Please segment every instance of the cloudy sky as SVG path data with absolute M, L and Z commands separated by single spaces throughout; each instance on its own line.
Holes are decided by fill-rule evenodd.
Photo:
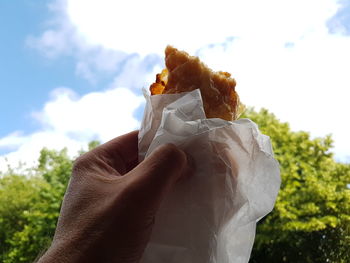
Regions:
M 168 43 L 198 56 L 213 69 L 231 72 L 237 81 L 237 89 L 245 105 L 267 108 L 283 121 L 289 122 L 293 130 L 308 130 L 314 137 L 332 134 L 335 143 L 334 151 L 338 160 L 350 162 L 349 118 L 350 102 L 350 2 L 345 0 L 226 0 L 205 1 L 131 0 L 126 1 L 114 0 L 13 0 L 0 2 L 0 170 L 9 162 L 12 166 L 20 161 L 30 164 L 37 158 L 39 150 L 44 146 L 54 149 L 68 147 L 72 155 L 93 139 L 104 141 L 139 127 L 144 105 L 141 89 L 148 86 L 163 66 L 163 50 Z

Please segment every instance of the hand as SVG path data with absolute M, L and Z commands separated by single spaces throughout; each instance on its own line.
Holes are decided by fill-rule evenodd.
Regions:
M 170 144 L 159 147 L 147 158 L 138 165 L 138 144 L 137 132 L 133 132 L 114 139 L 79 157 L 74 165 L 71 179 L 65 195 L 55 235 L 51 247 L 38 262 L 121 262 L 126 263 L 139 261 L 150 237 L 156 213 L 163 199 L 177 180 L 189 174 L 191 170 L 184 152 Z

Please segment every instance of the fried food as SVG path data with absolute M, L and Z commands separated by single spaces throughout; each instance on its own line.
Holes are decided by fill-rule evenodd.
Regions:
M 161 73 L 156 75 L 156 82 L 150 86 L 151 95 L 164 94 L 171 94 L 191 91 L 196 89 L 200 89 L 204 108 L 207 118 L 221 118 L 225 120 L 232 121 L 237 119 L 243 109 L 243 105 L 240 103 L 238 94 L 235 90 L 236 83 L 229 73 L 220 71 L 219 72 L 215 72 L 210 69 L 196 57 L 190 55 L 184 51 L 180 51 L 171 46 L 167 46 L 165 50 L 165 61 L 166 67 Z

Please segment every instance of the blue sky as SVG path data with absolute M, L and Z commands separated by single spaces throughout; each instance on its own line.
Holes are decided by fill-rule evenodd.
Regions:
M 328 27 L 330 32 L 334 34 L 339 33 L 343 34 L 344 35 L 350 35 L 350 1 L 345 0 L 341 0 L 340 2 L 339 0 L 340 7 L 334 16 L 329 19 L 327 25 Z
M 197 3 L 181 0 L 172 12 L 184 12 L 182 7 L 187 6 L 187 13 L 178 21 L 169 20 L 165 12 L 156 8 L 159 4 L 158 0 L 138 1 L 140 8 L 135 11 L 132 3 L 108 0 L 99 1 L 63 0 L 16 0 L 0 2 L 0 155 L 14 163 L 19 160 L 30 161 L 35 157 L 41 147 L 61 148 L 66 146 L 74 152 L 93 139 L 106 140 L 138 127 L 144 105 L 140 88 L 148 86 L 163 66 L 163 50 L 166 44 L 172 44 L 193 54 L 199 55 L 212 69 L 230 71 L 238 82 L 237 89 L 244 103 L 257 107 L 265 107 L 273 112 L 283 121 L 288 121 L 293 129 L 310 131 L 313 136 L 333 135 L 337 157 L 342 160 L 350 160 L 350 146 L 347 139 L 347 129 L 342 122 L 348 117 L 345 113 L 350 111 L 346 98 L 350 95 L 350 82 L 348 76 L 348 62 L 350 58 L 350 2 L 333 0 L 311 1 L 270 0 L 260 1 L 222 1 L 216 5 L 209 1 L 201 3 L 201 12 L 192 12 L 198 9 Z M 220 3 L 228 7 L 214 11 Z M 171 5 L 171 1 L 165 1 L 163 6 Z
M 1 59 L 0 66 L 0 87 L 1 91 L 0 116 L 0 138 L 16 130 L 20 130 L 26 133 L 31 132 L 38 128 L 36 123 L 30 118 L 30 113 L 41 108 L 48 99 L 50 91 L 57 86 L 71 86 L 79 93 L 85 93 L 93 88 L 88 82 L 83 79 L 76 77 L 74 73 L 74 63 L 72 58 L 68 57 L 61 58 L 53 61 L 46 59 L 26 45 L 26 39 L 29 35 L 38 34 L 43 30 L 43 25 L 50 15 L 47 8 L 48 1 L 44 0 L 32 1 L 24 0 L 26 1 L 1 1 L 0 4 L 0 55 Z

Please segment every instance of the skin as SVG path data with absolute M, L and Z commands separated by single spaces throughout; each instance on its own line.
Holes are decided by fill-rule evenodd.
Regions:
M 138 165 L 138 133 L 136 131 L 116 138 L 94 149 L 78 158 L 73 167 L 72 176 L 65 195 L 57 227 L 51 247 L 39 260 L 40 263 L 53 262 L 114 262 L 133 263 L 139 261 L 149 240 L 157 211 L 163 199 L 177 181 L 192 174 L 192 167 L 185 153 L 172 144 L 163 145 L 158 148 L 147 158 Z

